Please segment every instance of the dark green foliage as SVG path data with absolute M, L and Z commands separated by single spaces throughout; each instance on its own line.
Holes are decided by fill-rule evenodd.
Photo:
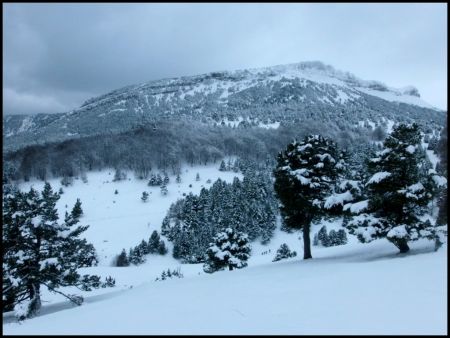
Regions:
M 273 262 L 279 261 L 280 260 L 294 257 L 298 254 L 294 251 L 291 252 L 291 251 L 286 243 L 283 243 L 279 248 L 276 253 L 276 255 L 273 260 Z
M 116 262 L 116 266 L 120 267 L 129 266 L 130 263 L 129 263 L 127 255 L 125 249 L 123 249 L 120 255 L 118 255 Z
M 440 135 L 439 141 L 437 145 L 437 154 L 440 160 L 436 168 L 437 172 L 448 180 L 448 137 L 447 126 L 446 124 Z M 439 211 L 436 223 L 439 225 L 444 225 L 448 223 L 447 213 L 448 207 L 447 197 L 448 191 L 447 186 L 440 188 L 438 196 L 438 201 Z
M 329 239 L 326 226 L 322 226 L 322 227 L 319 231 L 317 235 L 318 235 L 318 240 L 320 244 L 326 247 L 329 246 Z
M 311 135 L 304 138 L 302 142 L 295 141 L 287 146 L 287 148 L 278 155 L 277 166 L 274 172 L 275 180 L 274 189 L 281 203 L 280 212 L 286 227 L 303 230 L 304 250 L 304 259 L 312 258 L 310 244 L 310 228 L 312 222 L 331 212 L 323 208 L 323 204 L 326 198 L 335 191 L 339 176 L 345 168 L 345 163 L 334 142 L 319 135 Z
M 81 203 L 80 199 L 77 198 L 77 200 L 71 212 L 71 214 L 72 218 L 77 219 L 78 219 L 83 215 L 83 211 L 81 207 Z
M 408 242 L 422 237 L 435 238 L 435 229 L 424 222 L 419 217 L 428 211 L 428 204 L 436 194 L 437 188 L 435 181 L 437 177 L 424 151 L 420 146 L 421 140 L 420 130 L 418 124 L 400 124 L 393 128 L 392 134 L 387 137 L 383 144 L 383 150 L 376 152 L 375 156 L 369 160 L 367 165 L 369 176 L 365 184 L 369 201 L 368 210 L 363 214 L 354 217 L 347 225 L 350 232 L 358 236 L 359 241 L 368 242 L 378 238 L 386 238 L 399 248 L 400 252 L 409 252 Z
M 235 268 L 242 268 L 247 266 L 247 261 L 250 256 L 251 247 L 250 247 L 247 235 L 243 233 L 238 232 L 228 227 L 225 231 L 218 234 L 213 238 L 213 242 L 207 250 L 206 253 L 207 258 L 203 268 L 205 272 L 212 273 L 225 268 L 228 267 L 229 271 Z
M 167 254 L 168 250 L 165 245 L 165 242 L 162 240 L 160 240 L 158 248 L 158 254 L 163 255 Z
M 157 253 L 160 245 L 160 237 L 157 231 L 155 230 L 154 230 L 151 235 L 148 242 L 148 252 L 152 254 Z
M 168 269 L 167 271 L 163 271 L 161 274 L 161 277 L 158 277 L 154 280 L 156 281 L 160 281 L 175 277 L 179 278 L 183 278 L 184 277 L 182 273 L 181 272 L 180 268 L 173 270 Z
M 164 185 L 167 185 L 170 181 L 169 177 L 166 173 L 163 180 Z
M 224 160 L 222 160 L 219 168 L 219 171 L 226 171 L 227 169 L 226 170 L 226 165 Z
M 173 254 L 175 258 L 180 258 L 184 261 L 192 263 L 204 261 L 204 254 L 215 234 L 229 227 L 248 234 L 250 240 L 258 239 L 263 243 L 267 243 L 272 236 L 276 225 L 275 218 L 277 207 L 277 202 L 274 196 L 271 178 L 266 173 L 247 170 L 242 181 L 236 178 L 231 185 L 219 179 L 208 189 L 203 188 L 198 196 L 191 194 L 173 204 L 170 208 L 167 217 L 163 222 L 162 230 L 169 240 L 173 242 L 174 246 Z
M 20 318 L 31 317 L 37 313 L 41 307 L 40 292 L 41 286 L 46 286 L 50 291 L 59 293 L 78 304 L 81 298 L 65 294 L 57 289 L 63 286 L 75 286 L 82 289 L 89 289 L 97 286 L 98 276 L 80 276 L 77 271 L 79 268 L 95 265 L 97 261 L 94 247 L 79 237 L 89 226 L 76 226 L 78 219 L 67 213 L 63 223 L 59 223 L 56 203 L 60 197 L 58 193 L 54 193 L 50 185 L 46 183 L 41 194 L 32 188 L 28 193 L 15 190 L 3 196 L 3 287 L 3 295 L 8 302 L 4 302 L 3 311 L 7 311 L 16 306 Z

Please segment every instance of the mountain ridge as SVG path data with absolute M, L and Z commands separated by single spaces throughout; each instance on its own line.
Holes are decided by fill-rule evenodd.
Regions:
M 319 61 L 310 61 L 277 66 L 228 71 L 219 71 L 198 75 L 156 80 L 127 86 L 87 100 L 78 108 L 65 113 L 29 115 L 4 115 L 3 133 L 4 149 L 9 150 L 29 145 L 100 134 L 121 132 L 147 124 L 154 125 L 163 120 L 192 120 L 207 124 L 236 126 L 247 121 L 252 125 L 263 127 L 276 123 L 284 125 L 314 117 L 319 120 L 339 119 L 344 115 L 355 125 L 369 117 L 376 122 L 385 119 L 396 121 L 421 121 L 426 124 L 431 123 L 443 124 L 446 113 L 433 107 L 421 99 L 418 90 L 411 86 L 398 89 L 389 87 L 382 82 L 362 80 L 351 73 L 338 70 Z

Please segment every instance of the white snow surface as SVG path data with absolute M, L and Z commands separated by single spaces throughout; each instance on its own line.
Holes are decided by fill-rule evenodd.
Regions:
M 378 172 L 373 175 L 366 184 L 367 185 L 374 183 L 378 183 L 388 177 L 391 176 L 391 173 L 387 172 Z
M 85 296 L 85 303 L 80 306 L 73 305 L 60 295 L 49 293 L 44 286 L 42 290 L 43 307 L 38 317 L 18 323 L 11 312 L 3 314 L 3 332 L 7 335 L 30 334 L 286 334 L 445 334 L 447 329 L 447 243 L 437 252 L 433 251 L 434 243 L 424 240 L 411 243 L 411 253 L 399 256 L 398 249 L 386 240 L 380 240 L 365 244 L 360 244 L 354 236 L 348 235 L 349 244 L 335 247 L 312 247 L 313 260 L 302 260 L 303 247 L 297 231 L 289 234 L 278 229 L 268 245 L 251 242 L 252 250 L 247 268 L 210 274 L 203 273 L 202 264 L 182 264 L 171 256 L 172 244 L 163 237 L 169 249 L 167 256 L 147 255 L 147 262 L 139 266 L 113 267 L 111 263 L 114 256 L 148 238 L 153 230 L 160 230 L 162 220 L 172 202 L 181 197 L 183 192 L 199 193 L 201 186 L 209 187 L 205 180 L 211 179 L 211 184 L 219 177 L 229 182 L 236 176 L 243 177 L 240 173 L 218 171 L 220 161 L 214 166 L 183 167 L 181 177 L 183 183 L 175 184 L 175 177 L 171 175 L 167 196 L 161 196 L 159 188 L 147 186 L 147 181 L 136 180 L 129 172 L 127 180 L 113 183 L 114 170 L 88 173 L 88 184 L 76 179 L 74 185 L 66 188 L 57 205 L 63 220 L 66 203 L 71 210 L 77 198 L 81 199 L 84 214 L 80 220 L 80 224 L 91 224 L 85 235 L 89 242 L 93 243 L 101 257 L 99 266 L 81 269 L 80 273 L 98 274 L 103 278 L 110 275 L 116 279 L 116 287 L 87 292 L 66 288 L 66 292 L 79 294 Z M 298 253 L 297 257 L 275 262 L 271 261 L 283 242 Z M 311 237 L 325 224 L 329 230 L 342 228 L 342 218 L 313 224 Z M 179 268 L 184 277 L 155 282 L 156 277 L 169 268 L 173 270 Z M 26 191 L 32 185 L 41 191 L 43 182 L 27 182 L 19 186 Z M 151 193 L 146 204 L 140 200 L 143 190 Z M 60 188 L 59 180 L 49 180 L 55 190 Z M 195 181 L 197 171 L 201 180 Z

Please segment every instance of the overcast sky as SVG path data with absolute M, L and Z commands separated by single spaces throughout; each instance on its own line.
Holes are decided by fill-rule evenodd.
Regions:
M 378 80 L 392 87 L 416 86 L 424 100 L 439 108 L 447 109 L 447 4 L 118 4 L 3 4 L 3 105 L 5 113 L 63 112 L 76 108 L 89 98 L 124 86 L 162 78 L 199 74 L 212 71 L 241 69 L 305 61 L 318 60 L 367 80 Z

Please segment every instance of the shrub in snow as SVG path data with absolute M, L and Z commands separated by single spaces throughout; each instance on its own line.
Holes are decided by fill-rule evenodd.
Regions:
M 166 173 L 163 180 L 163 182 L 166 186 L 170 181 L 169 177 Z
M 116 189 L 114 193 L 114 194 L 118 194 L 118 190 Z
M 60 195 L 64 193 L 63 188 L 62 190 L 62 186 L 59 190 L 59 193 Z
M 163 183 L 160 188 L 161 189 L 161 193 L 164 197 L 165 196 L 168 194 L 168 190 L 166 185 L 167 184 Z
M 105 282 L 100 286 L 103 288 L 110 287 L 114 287 L 116 283 L 115 278 L 114 280 L 111 276 L 107 276 Z
M 130 263 L 129 263 L 127 255 L 125 249 L 123 249 L 120 255 L 119 254 L 116 260 L 116 266 L 119 267 L 129 266 Z
M 326 226 L 322 226 L 322 227 L 319 231 L 317 235 L 318 236 L 318 240 L 319 244 L 320 244 L 326 247 L 329 246 L 329 240 Z
M 173 270 L 168 269 L 167 271 L 163 271 L 161 274 L 161 276 L 156 278 L 155 281 L 160 281 L 175 277 L 179 278 L 183 278 L 184 276 L 181 272 L 180 268 Z
M 343 154 L 339 152 L 335 143 L 328 139 L 318 135 L 311 135 L 304 138 L 302 142 L 295 141 L 287 146 L 286 150 L 282 151 L 277 158 L 277 165 L 274 171 L 275 181 L 274 185 L 275 191 L 281 203 L 280 212 L 286 226 L 303 229 L 304 253 L 304 259 L 311 258 L 310 231 L 311 223 L 316 220 L 331 212 L 335 204 L 342 204 L 347 197 L 330 200 L 329 197 L 335 193 L 339 177 L 346 167 Z
M 79 268 L 95 265 L 97 261 L 94 247 L 85 240 L 80 238 L 81 234 L 88 229 L 88 226 L 76 226 L 79 219 L 66 212 L 64 222 L 60 224 L 56 204 L 60 197 L 58 193 L 54 193 L 49 183 L 46 183 L 41 193 L 31 188 L 29 192 L 13 191 L 3 196 L 3 294 L 4 298 L 3 311 L 9 311 L 16 306 L 21 318 L 31 317 L 37 313 L 41 306 L 40 290 L 42 285 L 47 287 L 49 291 L 61 294 L 78 305 L 80 298 L 57 290 L 61 287 L 72 286 L 88 290 L 92 287 L 101 287 L 97 282 L 101 277 L 87 275 L 81 276 L 78 272 Z
M 196 181 L 200 181 L 200 176 L 198 172 L 196 175 Z
M 276 255 L 273 260 L 273 262 L 289 258 L 294 257 L 298 254 L 294 251 L 291 252 L 291 251 L 286 243 L 283 243 L 278 250 L 277 249 Z
M 212 273 L 225 268 L 228 267 L 229 271 L 235 268 L 242 268 L 247 266 L 247 261 L 250 256 L 251 248 L 249 244 L 247 235 L 243 233 L 237 232 L 231 228 L 227 228 L 226 230 L 218 234 L 214 237 L 214 241 L 207 250 L 206 253 L 207 258 L 203 268 L 205 272 Z
M 378 238 L 386 238 L 396 246 L 402 252 L 409 251 L 408 242 L 423 237 L 431 239 L 436 239 L 436 228 L 420 219 L 422 215 L 429 211 L 428 205 L 437 192 L 436 173 L 431 169 L 431 164 L 428 160 L 424 151 L 420 146 L 421 136 L 418 124 L 407 125 L 401 124 L 393 128 L 392 134 L 387 137 L 383 144 L 383 150 L 376 152 L 375 156 L 369 160 L 368 165 L 369 177 L 366 182 L 368 204 L 363 213 L 353 217 L 346 225 L 350 232 L 358 237 L 361 242 L 369 242 Z
M 343 245 L 347 244 L 347 237 L 346 233 L 344 229 L 339 229 L 338 231 L 332 230 L 328 233 L 327 234 L 327 230 L 326 226 L 322 226 L 322 227 L 319 231 L 314 238 L 315 238 L 315 244 L 313 245 L 319 245 L 319 244 L 325 247 Z
M 67 187 L 73 184 L 73 179 L 72 177 L 64 176 L 60 183 L 64 186 Z
M 144 203 L 145 202 L 148 200 L 149 195 L 145 190 L 142 194 L 141 199 Z

